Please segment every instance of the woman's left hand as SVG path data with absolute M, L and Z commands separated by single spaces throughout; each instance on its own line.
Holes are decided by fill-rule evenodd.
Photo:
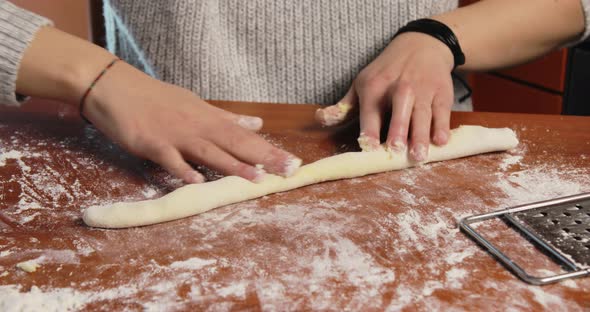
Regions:
M 439 145 L 447 144 L 449 134 L 450 112 L 454 101 L 453 84 L 451 75 L 454 65 L 454 58 L 449 48 L 437 39 L 424 34 L 409 32 L 398 35 L 375 60 L 362 70 L 343 99 L 338 104 L 318 110 L 316 117 L 321 124 L 332 125 L 342 122 L 355 112 L 359 111 L 361 134 L 359 138 L 359 144 L 363 150 L 376 150 L 381 144 L 380 131 L 385 122 L 384 117 L 387 111 L 391 111 L 391 118 L 387 136 L 384 140 L 387 147 L 396 150 L 404 150 L 409 143 L 409 153 L 412 160 L 420 162 L 426 160 L 430 142 Z

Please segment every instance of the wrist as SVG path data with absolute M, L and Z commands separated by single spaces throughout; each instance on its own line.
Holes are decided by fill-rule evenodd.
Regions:
M 453 70 L 459 66 L 465 64 L 465 57 L 458 40 L 453 30 L 444 23 L 434 19 L 424 18 L 410 22 L 398 30 L 394 37 L 406 33 L 418 33 L 426 35 L 437 40 L 448 48 L 453 57 Z
M 413 47 L 414 51 L 413 53 L 423 53 L 427 50 L 431 57 L 434 57 L 442 61 L 449 72 L 452 72 L 454 68 L 454 59 L 452 51 L 443 43 L 435 38 L 426 34 L 415 32 L 408 32 L 396 36 L 395 40 L 398 44 L 406 49 Z
M 125 102 L 121 100 L 130 94 L 142 89 L 147 89 L 152 90 L 154 79 L 131 65 L 122 61 L 112 62 L 117 59 L 114 58 L 105 63 L 93 76 L 88 84 L 84 86 L 81 97 L 77 100 L 76 104 L 80 104 L 80 114 L 88 121 L 94 122 L 114 117 L 113 112 L 117 109 L 118 103 Z M 142 95 L 144 91 L 139 91 Z M 85 102 L 82 104 L 81 99 Z
M 53 99 L 77 106 L 83 94 L 92 81 L 105 65 L 112 60 L 115 56 L 100 47 L 51 27 L 44 27 L 37 32 L 34 39 L 23 55 L 17 75 L 16 89 L 17 93 L 30 96 Z
M 64 68 L 58 79 L 60 80 L 63 87 L 63 92 L 61 100 L 71 104 L 71 105 L 78 106 L 84 96 L 90 89 L 97 78 L 113 60 L 117 59 L 117 57 L 106 51 L 99 48 L 97 49 L 101 51 L 94 51 L 95 53 L 89 58 L 64 64 Z

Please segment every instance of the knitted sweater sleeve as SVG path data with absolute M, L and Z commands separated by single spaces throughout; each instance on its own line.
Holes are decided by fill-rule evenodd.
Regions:
M 42 27 L 52 24 L 50 20 L 23 9 L 5 0 L 0 0 L 0 105 L 13 106 L 19 106 L 24 99 L 23 97 L 16 94 L 16 81 L 19 66 L 26 49 L 33 39 L 36 32 Z
M 585 19 L 585 28 L 584 32 L 582 36 L 578 41 L 573 43 L 574 44 L 578 43 L 587 39 L 590 37 L 590 0 L 581 0 L 582 5 L 583 7 Z

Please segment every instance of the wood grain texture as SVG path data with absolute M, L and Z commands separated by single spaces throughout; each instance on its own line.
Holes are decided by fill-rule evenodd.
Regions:
M 119 230 L 93 230 L 81 224 L 80 209 L 91 204 L 156 197 L 172 190 L 176 182 L 157 166 L 128 155 L 59 104 L 47 113 L 43 101 L 28 103 L 28 113 L 9 111 L 0 112 L 0 146 L 4 156 L 20 154 L 0 164 L 0 250 L 5 252 L 0 264 L 8 274 L 0 278 L 1 285 L 21 285 L 24 292 L 35 286 L 49 296 L 65 290 L 87 309 L 120 309 L 141 310 L 145 308 L 235 310 L 449 310 L 563 310 L 580 311 L 590 309 L 590 278 L 542 287 L 529 286 L 517 279 L 457 229 L 456 220 L 461 217 L 523 203 L 590 189 L 590 119 L 583 117 L 488 113 L 453 113 L 452 125 L 475 124 L 491 127 L 512 127 L 523 142 L 514 155 L 499 152 L 350 180 L 324 183 L 221 208 L 198 216 L 148 227 Z M 331 129 L 317 127 L 312 118 L 316 106 L 217 102 L 218 106 L 240 113 L 262 116 L 265 120 L 264 136 L 272 142 L 295 153 L 308 162 L 355 148 L 356 125 Z M 547 259 L 527 249 L 521 238 L 510 236 L 502 223 L 485 225 L 481 229 L 519 261 L 523 261 L 536 268 L 558 269 Z M 39 271 L 29 274 L 16 270 L 16 263 L 42 257 Z

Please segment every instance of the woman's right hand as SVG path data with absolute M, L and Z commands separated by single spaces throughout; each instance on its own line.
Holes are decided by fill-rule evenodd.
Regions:
M 149 159 L 159 164 L 172 174 L 188 183 L 204 182 L 204 177 L 192 167 L 190 163 L 201 164 L 227 175 L 236 175 L 256 182 L 267 172 L 289 177 L 300 166 L 301 160 L 293 155 L 274 146 L 253 132 L 262 128 L 262 118 L 234 114 L 210 105 L 188 90 L 156 80 L 123 62 L 117 62 L 98 82 L 87 97 L 83 113 L 97 128 L 132 153 L 140 157 Z

